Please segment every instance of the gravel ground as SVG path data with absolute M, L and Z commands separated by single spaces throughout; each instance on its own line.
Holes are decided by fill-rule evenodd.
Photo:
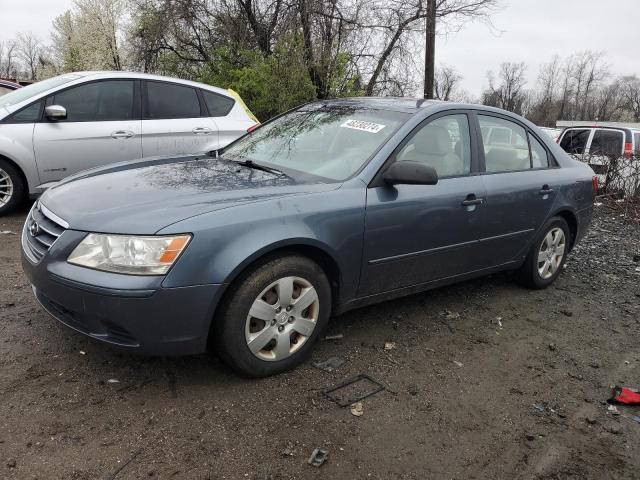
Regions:
M 575 250 L 557 284 L 544 291 L 530 291 L 517 286 L 510 275 L 502 274 L 354 311 L 333 320 L 327 335 L 343 334 L 342 340 L 324 340 L 317 345 L 312 362 L 338 356 L 347 362 L 330 374 L 308 363 L 292 372 L 259 381 L 237 378 L 213 356 L 181 358 L 144 358 L 122 353 L 89 340 L 62 327 L 37 306 L 19 263 L 19 235 L 0 234 L 0 478 L 38 479 L 311 479 L 542 478 L 547 479 L 640 478 L 640 424 L 631 417 L 640 414 L 640 407 L 618 407 L 620 415 L 610 413 L 606 401 L 612 384 L 640 387 L 640 226 L 623 223 L 618 211 L 602 205 L 588 238 Z M 363 372 L 384 383 L 388 389 L 362 401 L 362 417 L 325 399 L 321 389 Z M 25 211 L 0 220 L 0 231 L 19 232 Z M 316 446 L 329 450 L 327 462 L 317 469 L 306 462 Z

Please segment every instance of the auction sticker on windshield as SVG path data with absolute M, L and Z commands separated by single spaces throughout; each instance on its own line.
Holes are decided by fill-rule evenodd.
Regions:
M 365 121 L 350 119 L 341 124 L 341 128 L 349 128 L 368 132 L 373 133 L 377 133 L 382 130 L 386 126 L 379 124 Z

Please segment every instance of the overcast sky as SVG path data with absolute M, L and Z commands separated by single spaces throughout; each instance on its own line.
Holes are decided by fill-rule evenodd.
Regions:
M 487 83 L 486 70 L 497 70 L 502 61 L 525 61 L 528 65 L 528 76 L 531 86 L 535 82 L 539 65 L 548 61 L 555 53 L 564 56 L 583 50 L 603 51 L 613 72 L 623 75 L 640 74 L 640 55 L 635 52 L 640 36 L 638 25 L 638 0 L 610 0 L 606 3 L 599 0 L 501 0 L 501 7 L 491 20 L 493 27 L 482 23 L 468 23 L 459 32 L 440 35 L 437 41 L 437 60 L 456 67 L 464 77 L 463 87 L 476 97 Z M 0 41 L 9 39 L 19 32 L 32 31 L 44 39 L 48 38 L 52 20 L 72 5 L 72 0 L 0 0 Z

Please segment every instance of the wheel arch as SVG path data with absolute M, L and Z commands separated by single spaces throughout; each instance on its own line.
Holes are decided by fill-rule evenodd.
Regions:
M 288 255 L 300 255 L 309 258 L 315 262 L 322 268 L 330 283 L 332 298 L 332 311 L 335 311 L 339 303 L 339 296 L 342 279 L 340 267 L 334 255 L 322 243 L 309 239 L 292 239 L 285 242 L 277 242 L 263 247 L 249 256 L 234 269 L 227 277 L 225 287 L 218 300 L 212 316 L 208 334 L 207 345 L 210 346 L 217 322 L 216 318 L 221 306 L 228 299 L 234 285 L 243 274 L 279 256 Z
M 564 219 L 567 223 L 569 227 L 571 236 L 570 240 L 570 244 L 569 248 L 573 249 L 576 241 L 578 230 L 578 218 L 576 214 L 572 209 L 568 208 L 563 208 L 556 211 L 552 216 L 558 216 Z
M 1 153 L 0 154 L 0 159 L 5 161 L 15 168 L 24 183 L 25 190 L 25 194 L 29 195 L 28 194 L 30 190 L 30 185 L 26 175 L 22 167 L 15 161 L 9 157 Z
M 333 253 L 325 245 L 318 241 L 311 239 L 292 239 L 285 241 L 272 243 L 261 248 L 249 256 L 234 269 L 227 277 L 225 284 L 227 284 L 223 297 L 227 294 L 228 289 L 243 273 L 264 263 L 275 257 L 290 254 L 297 254 L 309 258 L 318 264 L 322 268 L 326 275 L 331 286 L 333 307 L 335 307 L 339 297 L 340 289 L 342 282 L 342 276 L 338 261 Z

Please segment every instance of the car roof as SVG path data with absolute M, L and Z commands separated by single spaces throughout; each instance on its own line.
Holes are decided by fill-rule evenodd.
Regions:
M 312 102 L 309 104 L 322 105 L 349 106 L 354 107 L 401 112 L 413 114 L 429 109 L 432 113 L 445 110 L 454 109 L 461 109 L 474 110 L 491 113 L 496 113 L 513 118 L 530 126 L 536 127 L 532 123 L 520 116 L 511 112 L 501 109 L 484 105 L 435 100 L 429 100 L 421 98 L 411 97 L 350 97 Z
M 4 85 L 2 86 L 7 86 L 11 87 L 20 88 L 21 86 L 21 85 L 12 81 L 4 79 L 0 79 L 0 84 Z
M 82 71 L 78 72 L 73 72 L 73 74 L 81 76 L 83 80 L 94 79 L 119 78 L 132 78 L 161 81 L 187 85 L 194 87 L 211 91 L 228 97 L 232 97 L 227 90 L 202 83 L 178 78 L 130 71 Z

